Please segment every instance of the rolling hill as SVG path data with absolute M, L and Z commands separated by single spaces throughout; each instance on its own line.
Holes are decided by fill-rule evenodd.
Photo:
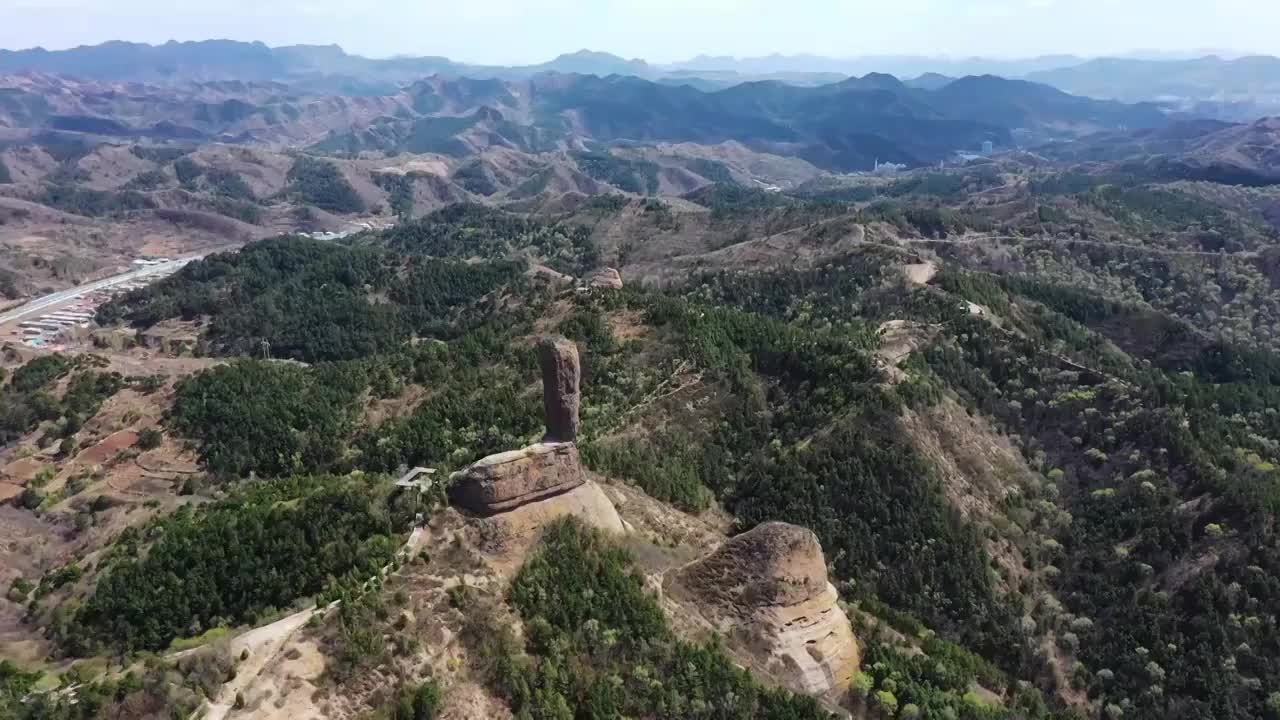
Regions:
M 629 76 L 544 75 L 519 83 L 431 78 L 406 89 L 409 106 L 434 112 L 428 117 L 382 118 L 371 126 L 333 135 L 319 145 L 323 150 L 353 152 L 366 150 L 460 152 L 470 145 L 501 145 L 529 151 L 593 141 L 606 144 L 670 142 L 717 143 L 734 140 L 762 151 L 796 156 L 835 171 L 867 170 L 878 160 L 915 166 L 933 164 L 962 149 L 977 150 L 986 140 L 1004 148 L 1014 144 L 1012 131 L 1045 139 L 1121 127 L 1157 127 L 1166 124 L 1166 116 L 1153 106 L 1096 101 L 1067 95 L 1047 86 L 992 77 L 963 79 L 935 91 L 909 88 L 890 75 L 869 75 L 819 87 L 800 87 L 773 81 L 746 83 L 721 91 L 705 92 L 689 86 L 670 86 Z M 448 108 L 445 117 L 436 116 L 435 108 Z
M 1177 123 L 1164 128 L 1127 132 L 1100 133 L 1072 143 L 1055 144 L 1041 149 L 1048 155 L 1059 160 L 1105 164 L 1122 172 L 1162 179 L 1186 178 L 1244 185 L 1270 185 L 1280 181 L 1280 118 L 1264 118 L 1254 122 L 1236 124 L 1210 120 L 1201 120 Z
M 328 153 L 439 153 L 460 158 L 491 146 L 534 152 L 623 144 L 739 142 L 761 152 L 799 157 L 827 169 L 843 172 L 870 169 L 877 160 L 915 166 L 934 164 L 960 150 L 978 150 L 986 141 L 1003 148 L 1028 139 L 1049 140 L 1109 129 L 1163 126 L 1167 118 L 1155 107 L 1073 97 L 1047 86 L 992 77 L 964 78 L 935 90 L 911 88 L 889 75 L 875 74 L 811 88 L 770 81 L 744 83 L 718 92 L 655 82 L 632 76 L 541 73 L 520 81 L 434 75 L 387 95 L 318 94 L 275 81 L 225 80 L 169 85 L 82 80 L 62 75 L 29 72 L 0 78 L 0 126 L 12 137 L 51 131 L 96 137 L 308 147 Z

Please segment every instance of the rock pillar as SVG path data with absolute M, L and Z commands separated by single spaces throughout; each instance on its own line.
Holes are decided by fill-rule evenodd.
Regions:
M 538 356 L 542 374 L 544 393 L 544 412 L 546 427 L 545 443 L 570 443 L 576 441 L 579 419 L 581 369 L 577 347 L 572 341 L 562 337 L 549 337 L 541 340 L 538 345 Z

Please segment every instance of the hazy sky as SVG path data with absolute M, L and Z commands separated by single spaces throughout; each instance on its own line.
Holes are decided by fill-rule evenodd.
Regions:
M 589 48 L 662 62 L 683 59 L 701 53 L 737 56 L 803 52 L 843 57 L 870 54 L 1025 56 L 1069 52 L 1094 56 L 1137 49 L 1184 50 L 1209 47 L 1280 54 L 1280 3 L 1275 0 L 0 0 L 0 47 L 12 49 L 39 46 L 56 49 L 114 39 L 151 42 L 216 38 L 265 41 L 269 44 L 338 43 L 351 52 L 373 56 L 401 54 L 444 55 L 458 60 L 486 63 L 535 63 L 568 51 Z

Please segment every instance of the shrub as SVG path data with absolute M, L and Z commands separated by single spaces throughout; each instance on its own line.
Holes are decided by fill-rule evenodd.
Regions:
M 10 601 L 17 603 L 24 603 L 35 586 L 32 582 L 21 577 L 17 577 L 12 582 L 9 590 L 7 596 Z
M 442 703 L 442 695 L 438 684 L 433 681 L 428 681 L 415 688 L 402 688 L 392 711 L 389 715 L 389 720 L 434 720 L 438 713 Z
M 885 690 L 875 692 L 874 703 L 878 710 L 887 718 L 892 718 L 896 713 L 898 709 L 898 700 L 893 693 Z
M 160 446 L 163 439 L 163 433 L 159 428 L 152 426 L 144 429 L 138 434 L 137 447 L 144 451 L 152 450 Z
M 861 671 L 857 671 L 853 676 L 850 688 L 853 695 L 858 698 L 865 700 L 869 698 L 875 684 L 874 678 L 870 675 Z

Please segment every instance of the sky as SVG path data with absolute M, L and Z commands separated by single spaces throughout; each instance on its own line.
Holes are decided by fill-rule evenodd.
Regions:
M 349 0 L 0 0 L 0 49 L 39 47 L 58 49 L 116 39 L 150 43 L 217 38 L 263 41 L 270 45 L 338 43 L 349 52 L 375 57 L 398 55 L 441 55 L 460 61 L 489 64 L 533 64 L 583 47 L 662 63 L 683 60 L 699 54 L 744 56 L 809 53 L 834 57 L 897 54 L 961 57 L 1025 57 L 1063 53 L 1093 56 L 1140 50 L 1180 51 L 1215 48 L 1280 55 L 1280 2 L 1271 0 Z

